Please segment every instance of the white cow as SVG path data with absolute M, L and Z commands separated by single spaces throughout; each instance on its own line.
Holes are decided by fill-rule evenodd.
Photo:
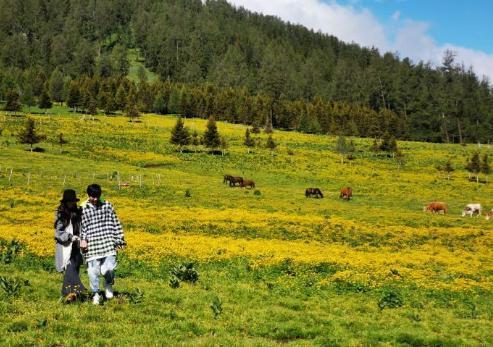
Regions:
M 477 203 L 472 203 L 474 204 L 467 204 L 465 208 L 463 210 L 462 215 L 463 217 L 467 215 L 468 215 L 471 217 L 475 214 L 477 214 L 479 216 L 481 215 L 481 211 L 482 209 L 481 204 Z

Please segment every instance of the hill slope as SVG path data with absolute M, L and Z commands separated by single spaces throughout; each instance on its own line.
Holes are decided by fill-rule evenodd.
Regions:
M 42 143 L 45 153 L 30 153 L 12 137 L 23 125 L 24 117 L 5 117 L 2 123 L 0 162 L 0 222 L 1 256 L 0 277 L 30 281 L 30 286 L 22 285 L 18 296 L 9 297 L 2 291 L 0 341 L 4 344 L 155 344 L 168 343 L 273 345 L 279 343 L 311 345 L 400 344 L 422 345 L 433 344 L 489 344 L 493 342 L 489 326 L 493 316 L 492 295 L 492 225 L 483 218 L 463 218 L 459 215 L 465 203 L 480 201 L 487 209 L 493 206 L 488 184 L 469 182 L 461 160 L 478 147 L 398 142 L 405 156 L 405 164 L 398 167 L 396 160 L 370 152 L 371 141 L 355 138 L 355 160 L 342 164 L 334 148 L 337 138 L 277 131 L 273 134 L 278 147 L 274 152 L 259 146 L 249 151 L 243 144 L 245 126 L 219 123 L 219 130 L 230 145 L 225 155 L 209 155 L 201 146 L 181 155 L 168 142 L 176 117 L 145 115 L 140 123 L 130 123 L 123 117 L 99 117 L 94 121 L 61 115 L 35 117 L 39 130 L 53 140 L 62 131 L 69 142 L 60 153 L 59 146 Z M 61 279 L 53 270 L 52 218 L 63 188 L 74 187 L 81 194 L 92 181 L 102 184 L 105 197 L 115 205 L 130 245 L 119 257 L 118 299 L 95 309 L 88 304 L 64 306 L 57 302 Z M 182 283 L 179 289 L 169 288 L 170 271 L 175 264 L 192 261 L 200 276 L 196 285 Z M 225 172 L 255 179 L 256 189 L 231 188 L 222 183 Z M 447 216 L 422 213 L 422 205 L 433 200 L 445 200 L 451 208 Z M 456 168 L 451 181 L 434 168 L 451 157 Z M 348 185 L 354 188 L 354 199 L 348 202 L 338 199 L 338 188 Z M 306 199 L 303 193 L 306 187 L 321 187 L 325 199 Z M 202 133 L 205 128 L 204 120 L 186 119 L 185 125 Z M 18 255 L 8 241 L 19 239 L 24 250 Z M 118 189 L 118 176 L 131 187 Z M 266 134 L 256 136 L 265 145 Z M 491 150 L 482 146 L 484 154 Z

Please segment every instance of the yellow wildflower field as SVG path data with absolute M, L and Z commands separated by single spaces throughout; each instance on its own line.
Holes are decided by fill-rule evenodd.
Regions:
M 171 129 L 176 121 L 176 117 L 145 115 L 140 123 L 130 123 L 124 117 L 99 117 L 97 121 L 85 120 L 72 116 L 45 117 L 35 116 L 39 131 L 48 135 L 48 141 L 39 145 L 46 151 L 30 154 L 13 136 L 22 125 L 22 119 L 5 117 L 1 125 L 5 130 L 0 140 L 0 239 L 17 239 L 26 244 L 29 251 L 40 256 L 53 256 L 53 222 L 54 212 L 64 188 L 75 188 L 83 199 L 86 185 L 96 182 L 103 186 L 104 196 L 114 204 L 125 229 L 128 246 L 124 252 L 128 257 L 156 264 L 168 257 L 179 257 L 205 262 L 243 257 L 248 259 L 252 267 L 266 266 L 288 260 L 300 264 L 332 263 L 343 269 L 323 281 L 349 281 L 377 287 L 389 281 L 401 281 L 425 288 L 440 288 L 460 291 L 474 288 L 493 289 L 493 227 L 484 217 L 464 218 L 459 215 L 465 203 L 480 202 L 487 208 L 493 208 L 490 185 L 470 182 L 464 167 L 465 160 L 472 152 L 491 153 L 488 147 L 398 142 L 405 159 L 399 166 L 393 158 L 379 156 L 369 150 L 372 139 L 352 139 L 356 145 L 355 160 L 342 162 L 334 147 L 337 137 L 276 131 L 273 136 L 279 147 L 274 151 L 262 148 L 266 134 L 255 135 L 262 146 L 250 150 L 242 144 L 246 126 L 218 123 L 219 133 L 226 138 L 229 145 L 224 155 L 210 155 L 201 145 L 180 154 L 169 142 Z M 256 189 L 233 188 L 223 183 L 223 174 L 241 175 L 256 180 Z M 434 200 L 447 202 L 451 211 L 446 215 L 433 215 L 422 211 L 423 205 Z M 454 161 L 455 171 L 451 180 L 435 168 L 450 159 Z M 324 199 L 307 199 L 303 191 L 309 187 L 320 187 L 325 195 Z M 344 186 L 351 186 L 355 191 L 353 201 L 341 201 L 337 192 Z M 205 130 L 205 120 L 185 119 L 186 126 L 201 133 Z M 61 149 L 49 141 L 62 131 L 70 142 Z M 119 189 L 115 172 L 121 181 L 129 183 L 129 188 Z

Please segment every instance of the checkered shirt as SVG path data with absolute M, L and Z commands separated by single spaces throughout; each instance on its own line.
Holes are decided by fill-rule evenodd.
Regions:
M 81 240 L 87 240 L 88 244 L 88 251 L 85 255 L 88 261 L 105 257 L 116 254 L 116 248 L 125 246 L 124 237 L 122 227 L 116 215 L 111 203 L 106 201 L 100 206 L 96 206 L 88 202 L 83 207 L 82 213 Z

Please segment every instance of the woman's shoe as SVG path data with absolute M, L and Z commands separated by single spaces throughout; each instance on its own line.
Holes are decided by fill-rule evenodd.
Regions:
M 107 300 L 112 299 L 114 296 L 112 285 L 108 284 L 106 284 L 105 287 L 105 296 Z
M 93 297 L 92 303 L 95 305 L 99 305 L 100 303 L 100 297 L 99 293 L 95 293 Z

